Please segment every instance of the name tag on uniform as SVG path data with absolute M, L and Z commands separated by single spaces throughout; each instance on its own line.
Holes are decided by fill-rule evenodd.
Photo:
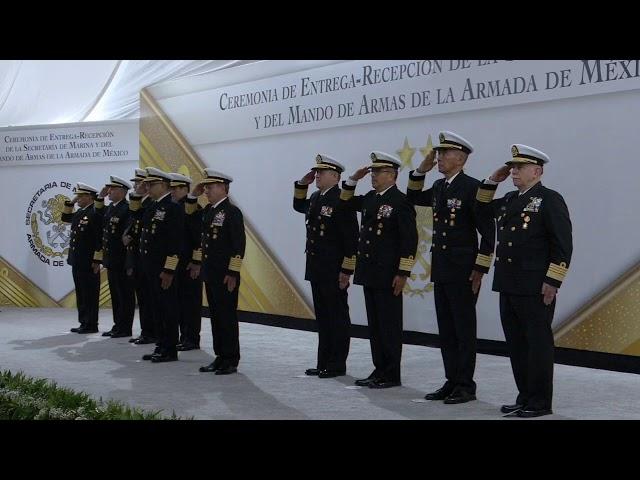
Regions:
M 162 210 L 159 210 L 154 213 L 153 221 L 154 220 L 162 221 L 165 219 L 166 211 Z
M 454 208 L 458 209 L 461 208 L 462 204 L 462 202 L 460 199 L 454 198 L 450 198 L 452 199 L 447 199 L 447 207 L 450 208 Z
M 381 218 L 388 218 L 390 217 L 393 210 L 393 207 L 389 205 L 381 205 L 378 211 L 378 217 Z
M 528 212 L 538 212 L 542 202 L 542 198 L 538 197 L 530 197 L 531 200 L 524 209 L 523 211 Z
M 321 212 L 319 213 L 323 216 L 330 217 L 332 216 L 333 208 L 330 206 L 326 206 L 326 205 L 321 207 Z
M 214 217 L 212 225 L 215 226 L 222 226 L 224 222 L 225 218 L 225 212 L 223 211 L 219 211 Z

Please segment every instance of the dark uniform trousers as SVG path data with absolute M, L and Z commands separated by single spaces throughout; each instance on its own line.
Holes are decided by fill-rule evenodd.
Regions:
M 572 254 L 572 226 L 567 205 L 560 194 L 538 183 L 520 196 L 517 191 L 510 192 L 500 199 L 493 200 L 497 187 L 483 182 L 478 189 L 477 197 L 479 206 L 485 214 L 496 218 L 498 230 L 493 290 L 500 293 L 500 314 L 511 362 L 514 377 L 518 390 L 517 403 L 525 405 L 528 409 L 541 410 L 552 409 L 554 351 L 554 340 L 551 326 L 555 308 L 555 298 L 549 306 L 544 305 L 542 291 L 543 282 L 559 289 L 568 270 Z
M 184 229 L 182 233 L 182 246 L 180 256 L 180 261 L 176 274 L 178 292 L 179 312 L 180 344 L 190 343 L 199 346 L 202 317 L 202 298 L 203 284 L 202 275 L 193 280 L 187 267 L 189 263 L 197 265 L 201 264 L 202 209 L 196 201 L 187 202 L 187 197 L 183 197 L 178 203 L 184 208 L 185 216 Z
M 451 392 L 463 390 L 470 394 L 476 394 L 476 384 L 473 379 L 476 361 L 477 325 L 476 309 L 477 295 L 473 294 L 469 278 L 473 269 L 482 273 L 488 272 L 494 247 L 495 225 L 493 219 L 480 216 L 476 202 L 476 194 L 480 182 L 461 171 L 453 178 L 448 186 L 443 178 L 436 180 L 430 188 L 423 190 L 426 175 L 417 175 L 410 171 L 407 197 L 415 206 L 432 207 L 433 219 L 431 278 L 434 285 L 434 297 L 441 350 L 446 378 L 445 389 Z M 478 247 L 478 232 L 482 237 Z
M 202 257 L 202 271 L 211 318 L 214 353 L 221 363 L 222 368 L 237 367 L 240 359 L 239 331 L 237 311 L 239 290 L 241 281 L 240 272 L 243 258 L 245 253 L 246 239 L 242 212 L 226 198 L 216 206 L 209 204 L 202 211 L 201 253 Z M 225 276 L 236 277 L 236 287 L 230 292 L 224 282 Z M 196 199 L 187 198 L 187 203 L 196 203 Z
M 142 195 L 134 194 L 130 194 L 130 200 L 129 204 L 130 212 L 130 222 L 125 234 L 131 236 L 131 241 L 127 247 L 126 258 L 126 269 L 133 269 L 132 279 L 138 306 L 141 331 L 141 336 L 147 338 L 158 339 L 157 324 L 154 322 L 150 286 L 145 274 L 143 270 L 143 266 L 140 260 L 139 247 L 141 231 L 145 213 L 150 205 L 153 201 L 148 197 L 142 200 Z
M 350 319 L 348 301 L 348 288 L 340 289 L 338 283 L 340 273 L 351 275 L 355 267 L 358 233 L 357 217 L 355 211 L 345 209 L 340 200 L 341 189 L 336 185 L 322 193 L 318 190 L 307 199 L 308 185 L 294 183 L 293 209 L 306 215 L 306 260 L 305 279 L 311 282 L 312 295 L 318 331 L 317 369 L 342 372 L 346 370 L 346 363 L 350 346 Z
M 372 358 L 375 368 L 371 376 L 383 382 L 401 382 L 401 365 L 403 318 L 403 292 L 395 297 L 392 285 L 395 276 L 409 276 L 415 260 L 418 240 L 415 209 L 402 192 L 394 185 L 380 196 L 373 190 L 362 196 L 353 196 L 355 187 L 343 182 L 341 197 L 347 208 L 362 212 L 360 236 L 358 245 L 354 284 L 363 285 L 369 330 Z
M 121 240 L 129 220 L 129 205 L 126 200 L 122 200 L 116 205 L 111 204 L 106 208 L 103 218 L 103 236 L 102 240 L 103 258 L 103 264 L 107 271 L 113 314 L 114 324 L 113 331 L 119 333 L 131 333 L 135 311 L 135 295 L 133 279 L 126 274 L 126 249 Z M 97 199 L 95 208 L 99 208 L 103 203 L 103 199 Z
M 143 218 L 139 249 L 144 278 L 149 287 L 152 318 L 155 325 L 158 339 L 156 352 L 169 356 L 177 355 L 179 306 L 176 269 L 178 265 L 181 242 L 180 232 L 184 226 L 184 212 L 182 207 L 172 201 L 170 194 L 148 206 Z M 162 272 L 173 275 L 173 279 L 168 289 L 162 289 L 160 276 Z
M 81 327 L 93 329 L 98 327 L 100 275 L 93 272 L 92 263 L 96 251 L 100 250 L 100 244 L 102 225 L 101 212 L 96 212 L 93 204 L 72 214 L 73 206 L 72 202 L 65 202 L 65 207 L 61 219 L 67 223 L 71 223 L 71 244 L 67 261 L 72 267 L 72 275 L 75 289 L 79 323 Z

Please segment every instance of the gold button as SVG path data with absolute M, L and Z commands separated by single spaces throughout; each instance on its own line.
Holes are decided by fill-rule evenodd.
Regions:
M 435 220 L 433 221 L 438 222 L 438 219 L 436 218 L 433 219 Z
M 357 253 L 359 256 L 361 252 L 359 251 L 357 251 Z
M 512 242 L 508 242 L 508 246 L 511 247 L 512 246 Z
M 370 241 L 368 240 L 367 239 L 366 244 L 370 244 Z
M 369 231 L 372 231 L 372 227 L 369 227 Z
M 364 255 L 366 256 L 364 257 L 367 257 L 368 259 L 369 255 L 368 253 Z
M 320 226 L 321 229 L 324 229 L 325 227 L 324 223 L 323 225 L 322 223 Z
M 378 228 L 383 228 L 383 223 L 379 223 L 378 226 Z
M 447 248 L 446 244 L 445 246 L 444 244 L 442 247 L 443 250 Z
M 438 246 L 434 243 L 431 245 L 434 247 Z
M 205 248 L 208 248 L 209 245 L 207 244 L 205 244 Z
M 377 230 L 376 234 L 377 232 L 377 235 L 381 235 L 381 230 L 379 230 L 381 229 Z
M 441 234 L 446 237 L 448 235 L 446 234 L 448 233 L 444 232 Z
M 314 243 L 314 240 L 312 239 L 309 241 L 312 243 Z
M 317 219 L 320 220 L 321 220 L 321 216 L 318 216 Z
M 433 233 L 435 235 L 438 233 L 434 230 Z
M 511 227 L 511 231 L 515 231 L 515 228 L 517 227 L 513 226 Z
M 512 261 L 512 259 L 510 258 L 508 258 L 508 262 L 511 263 Z
M 499 261 L 499 257 L 496 257 L 495 261 L 497 261 L 495 262 Z
M 505 228 L 502 226 L 501 225 L 500 230 L 503 230 Z

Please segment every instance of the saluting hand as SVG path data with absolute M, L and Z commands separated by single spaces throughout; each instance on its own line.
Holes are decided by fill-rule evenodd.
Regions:
M 370 166 L 368 165 L 363 167 L 362 167 L 354 172 L 350 177 L 351 180 L 357 181 L 361 179 L 366 176 L 369 172 L 370 170 Z
M 103 198 L 107 196 L 110 190 L 110 187 L 108 186 L 104 186 L 100 192 L 99 195 L 99 197 Z
M 315 179 L 316 175 L 314 171 L 311 171 L 305 175 L 302 179 L 298 181 L 299 184 L 304 185 L 308 185 L 312 183 Z
M 426 173 L 430 171 L 438 163 L 435 161 L 436 151 L 432 149 L 425 157 L 416 170 L 420 173 Z
M 510 166 L 506 165 L 505 165 L 494 172 L 489 178 L 491 180 L 495 182 L 501 182 L 505 180 L 510 176 L 511 168 Z
M 191 193 L 192 196 L 197 197 L 198 197 L 204 193 L 204 185 L 201 181 L 200 183 L 196 184 Z

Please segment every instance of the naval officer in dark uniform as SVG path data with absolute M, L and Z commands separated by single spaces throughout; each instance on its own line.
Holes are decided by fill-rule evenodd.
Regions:
M 211 318 L 214 352 L 216 357 L 212 363 L 200 368 L 200 372 L 213 372 L 217 375 L 224 375 L 236 373 L 240 358 L 239 331 L 237 312 L 240 283 L 240 273 L 245 252 L 246 240 L 243 216 L 239 208 L 230 202 L 228 197 L 229 186 L 233 179 L 225 174 L 207 167 L 204 180 L 196 186 L 186 201 L 194 205 L 200 195 L 205 194 L 209 203 L 202 212 L 202 236 L 201 243 L 202 265 L 193 265 L 192 272 L 194 276 L 199 275 L 201 266 Z
M 550 159 L 547 154 L 535 148 L 515 143 L 511 148 L 512 158 L 480 185 L 477 194 L 478 206 L 484 214 L 497 219 L 497 238 L 493 290 L 500 293 L 500 314 L 518 392 L 515 404 L 501 406 L 501 411 L 507 415 L 527 418 L 552 414 L 552 403 L 554 352 L 554 339 L 551 327 L 556 303 L 556 295 L 567 274 L 572 254 L 572 226 L 568 208 L 561 194 L 542 185 L 541 178 Z M 510 174 L 517 189 L 498 199 L 493 199 L 499 183 L 507 179 Z
M 100 246 L 102 230 L 102 217 L 94 208 L 94 202 L 98 192 L 93 186 L 78 182 L 75 188 L 75 197 L 70 201 L 65 202 L 64 210 L 61 218 L 63 222 L 71 223 L 71 231 L 69 251 L 67 262 L 71 266 L 75 289 L 78 314 L 79 327 L 74 327 L 70 331 L 82 334 L 98 332 L 99 293 L 100 287 L 100 264 L 93 261 L 94 253 L 100 250 Z M 76 202 L 79 207 L 74 214 L 73 209 Z
M 358 232 L 357 216 L 354 210 L 341 208 L 339 181 L 345 166 L 327 155 L 318 154 L 316 158 L 316 163 L 302 179 L 295 182 L 294 189 L 293 209 L 304 214 L 306 221 L 306 262 L 305 279 L 311 282 L 313 300 L 318 329 L 318 348 L 316 368 L 307 369 L 305 374 L 328 378 L 345 375 L 350 343 L 350 321 L 347 291 L 355 266 Z M 307 199 L 308 185 L 315 179 L 317 190 Z
M 129 220 L 129 206 L 125 196 L 132 186 L 129 182 L 117 176 L 111 175 L 110 181 L 100 193 L 95 203 L 95 207 L 100 210 L 104 208 L 103 220 L 102 251 L 95 257 L 95 261 L 101 261 L 108 273 L 108 280 L 113 312 L 114 326 L 110 331 L 104 332 L 102 336 L 108 336 L 113 338 L 128 337 L 132 336 L 132 327 L 135 310 L 135 294 L 133 281 L 126 273 L 126 248 L 122 240 L 123 235 Z M 105 208 L 104 195 L 108 193 L 111 204 Z
M 426 157 L 417 169 L 410 172 L 407 197 L 414 205 L 431 207 L 433 214 L 433 231 L 431 253 L 431 280 L 434 285 L 434 297 L 446 382 L 440 389 L 425 396 L 427 400 L 443 400 L 447 404 L 464 403 L 476 399 L 476 384 L 473 378 L 476 360 L 476 303 L 483 275 L 488 272 L 494 247 L 495 228 L 493 219 L 479 216 L 477 210 L 475 198 L 480 181 L 466 174 L 463 169 L 473 148 L 470 142 L 454 132 L 442 131 L 439 135 L 439 143 Z M 436 164 L 443 177 L 435 181 L 430 188 L 423 190 L 426 175 Z M 433 162 L 437 151 L 437 162 Z M 482 237 L 478 243 L 478 232 Z
M 403 300 L 403 289 L 414 265 L 418 240 L 415 209 L 402 192 L 395 186 L 401 161 L 395 157 L 383 152 L 371 152 L 372 163 L 358 170 L 343 183 L 341 198 L 347 208 L 362 212 L 360 233 L 354 278 L 354 283 L 363 286 L 365 299 L 372 357 L 375 369 L 366 379 L 357 380 L 355 384 L 377 389 L 401 386 L 401 371 Z M 357 181 L 364 177 L 370 171 L 373 189 L 363 196 L 353 196 Z

